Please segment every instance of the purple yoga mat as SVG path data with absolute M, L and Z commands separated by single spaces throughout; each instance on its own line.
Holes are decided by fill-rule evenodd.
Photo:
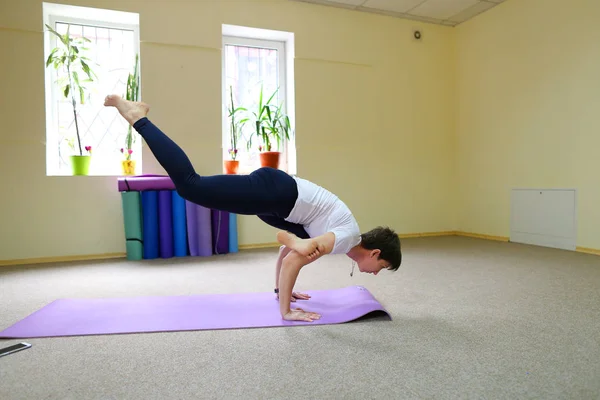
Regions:
M 169 176 L 149 175 L 143 176 L 124 176 L 118 178 L 118 192 L 127 191 L 134 191 L 157 190 L 174 190 L 175 187 L 173 182 Z
M 186 221 L 188 233 L 188 242 L 191 256 L 209 256 L 213 255 L 212 248 L 211 211 L 210 209 L 197 205 L 186 200 Z
M 211 214 L 212 222 L 211 220 L 212 230 L 212 250 L 214 254 L 224 254 L 229 253 L 229 213 L 224 211 L 215 210 L 211 210 Z
M 321 314 L 321 319 L 311 322 L 282 320 L 279 311 L 279 304 L 272 293 L 212 294 L 185 296 L 113 298 L 101 299 L 61 299 L 53 302 L 1 332 L 0 338 L 29 338 L 113 334 L 227 329 L 317 325 L 346 323 L 360 318 L 374 312 L 383 312 L 392 320 L 389 314 L 367 289 L 360 285 L 332 290 L 306 291 L 313 297 L 309 300 L 292 303 L 292 308 L 298 307 Z

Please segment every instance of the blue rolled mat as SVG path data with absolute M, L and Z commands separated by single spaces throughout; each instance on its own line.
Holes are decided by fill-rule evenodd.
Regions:
M 121 192 L 123 215 L 124 227 L 126 243 L 126 256 L 128 260 L 141 260 L 143 256 L 143 246 L 142 223 L 140 192 Z
M 174 250 L 174 255 L 177 257 L 183 257 L 188 255 L 186 220 L 186 208 L 185 201 L 174 189 L 172 192 L 172 206 L 173 228 Z
M 229 252 L 233 253 L 238 252 L 238 244 L 237 221 L 237 214 L 231 213 L 229 216 Z
M 158 193 L 158 203 L 159 225 L 159 242 L 160 258 L 169 258 L 173 257 L 174 253 L 172 213 L 172 197 L 171 190 L 160 190 Z
M 229 252 L 229 213 L 224 211 L 216 210 L 212 210 L 212 234 L 213 238 L 212 242 L 214 254 L 225 254 Z
M 158 258 L 159 254 L 159 237 L 158 214 L 158 192 L 156 191 L 150 190 L 141 192 L 143 224 L 143 259 L 151 259 Z

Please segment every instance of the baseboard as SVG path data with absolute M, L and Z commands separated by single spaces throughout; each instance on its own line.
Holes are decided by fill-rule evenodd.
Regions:
M 399 234 L 399 238 L 410 238 L 425 237 L 448 236 L 459 236 L 470 237 L 489 240 L 508 242 L 510 238 L 502 236 L 497 236 L 467 232 L 459 231 L 442 231 L 438 232 L 427 232 L 423 233 L 403 234 Z
M 455 235 L 460 236 L 476 238 L 489 240 L 507 242 L 509 241 L 509 237 L 499 236 L 490 235 L 473 233 L 469 232 L 457 231 L 456 230 Z
M 238 246 L 239 250 L 264 249 L 267 248 L 276 248 L 282 245 L 278 244 L 280 243 L 274 242 L 272 243 L 262 243 L 254 244 L 240 245 Z
M 428 232 L 420 233 L 404 234 L 400 234 L 398 235 L 401 239 L 406 238 L 430 237 L 447 236 L 451 236 L 455 235 L 456 231 L 441 231 L 439 232 Z
M 577 246 L 576 249 L 577 252 L 591 254 L 596 255 L 600 255 L 600 249 L 595 249 L 591 248 L 581 247 Z
M 7 260 L 0 260 L 0 267 L 10 266 L 43 264 L 64 262 L 83 261 L 90 261 L 108 259 L 126 259 L 126 253 L 105 253 L 103 254 L 77 255 L 71 256 L 44 257 L 38 258 L 17 259 Z M 281 245 L 277 243 L 260 243 L 258 244 L 240 245 L 238 249 L 242 250 L 261 249 L 268 248 L 276 248 Z
M 107 253 L 103 254 L 79 255 L 71 256 L 49 257 L 22 259 L 6 260 L 0 260 L 0 267 L 4 266 L 27 265 L 62 262 L 83 261 L 126 258 L 126 253 Z M 476 238 L 488 240 L 508 242 L 510 237 L 481 234 L 459 231 L 441 231 L 439 232 L 430 232 L 407 234 L 398 234 L 400 238 L 438 237 L 441 236 L 460 236 Z M 279 243 L 273 242 L 271 243 L 261 243 L 255 244 L 239 245 L 239 250 L 246 250 L 275 248 L 280 247 Z M 600 249 L 582 247 L 578 246 L 575 251 L 578 252 L 596 255 L 600 255 Z
M 463 236 L 483 239 L 490 240 L 509 242 L 511 238 L 502 236 L 495 236 L 479 234 L 456 231 L 456 236 Z M 595 255 L 600 255 L 600 249 L 598 249 L 576 246 L 575 252 L 590 254 Z
M 127 253 L 105 253 L 103 254 L 78 255 L 70 256 L 44 257 L 38 258 L 17 259 L 9 260 L 0 260 L 0 266 L 30 265 L 35 264 L 41 264 L 61 262 L 82 261 L 96 260 L 125 258 Z

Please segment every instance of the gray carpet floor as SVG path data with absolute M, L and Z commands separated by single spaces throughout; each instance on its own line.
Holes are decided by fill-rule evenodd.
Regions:
M 300 290 L 325 289 L 363 284 L 391 312 L 393 319 L 375 318 L 352 323 L 325 326 L 138 334 L 60 338 L 30 339 L 33 348 L 0 358 L 0 399 L 460 399 L 600 399 L 600 257 L 553 249 L 459 237 L 404 239 L 404 262 L 400 271 L 349 276 L 351 265 L 346 256 L 328 256 L 303 269 L 296 288 Z M 0 331 L 57 298 L 76 297 L 158 296 L 269 291 L 273 290 L 275 249 L 249 251 L 205 259 L 179 259 L 130 262 L 120 260 L 25 267 L 0 267 Z M 19 340 L 0 340 L 0 347 L 11 345 Z

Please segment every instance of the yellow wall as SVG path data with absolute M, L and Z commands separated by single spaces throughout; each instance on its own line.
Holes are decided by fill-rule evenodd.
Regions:
M 600 116 L 600 2 L 593 0 L 508 0 L 495 8 L 456 28 L 457 93 L 456 150 L 458 192 L 458 230 L 509 237 L 510 189 L 517 187 L 578 188 L 578 246 L 600 249 Z
M 143 100 L 152 105 L 152 120 L 183 146 L 200 173 L 220 173 L 221 23 L 293 31 L 296 39 L 296 102 L 298 174 L 330 188 L 352 207 L 363 230 L 387 223 L 402 233 L 454 230 L 454 202 L 453 137 L 454 123 L 454 42 L 452 29 L 386 17 L 281 0 L 264 1 L 72 0 L 63 3 L 140 13 Z M 0 2 L 0 83 L 0 171 L 0 260 L 125 252 L 121 205 L 115 177 L 45 177 L 44 67 L 43 62 L 42 1 L 38 0 L 4 0 Z M 274 230 L 253 217 L 241 217 L 240 222 L 240 244 L 274 242 Z M 144 173 L 164 173 L 146 147 L 144 151 Z M 420 43 L 412 39 L 412 28 L 421 27 L 425 35 Z

